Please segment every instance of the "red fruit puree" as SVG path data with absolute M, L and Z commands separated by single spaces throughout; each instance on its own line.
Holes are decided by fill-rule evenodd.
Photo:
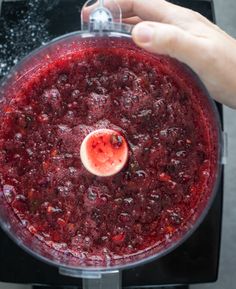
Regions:
M 214 124 L 212 113 L 205 99 L 204 93 L 197 86 L 194 79 L 175 60 L 159 56 L 155 57 L 137 49 L 127 49 L 123 47 L 111 48 L 91 48 L 72 52 L 44 65 L 37 72 L 32 72 L 27 80 L 3 107 L 3 112 L 0 117 L 0 187 L 8 203 L 18 218 L 30 232 L 49 246 L 57 250 L 92 260 L 112 260 L 140 252 L 154 246 L 162 248 L 180 238 L 189 229 L 204 209 L 213 189 L 217 165 L 217 151 L 216 136 L 212 133 Z M 88 134 L 97 129 L 111 129 L 123 136 L 128 145 L 128 160 L 121 172 L 109 177 L 100 177 L 92 174 L 81 164 L 80 151 L 81 143 Z

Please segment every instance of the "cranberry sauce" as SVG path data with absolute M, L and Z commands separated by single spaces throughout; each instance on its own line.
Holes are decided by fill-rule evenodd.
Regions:
M 40 67 L 38 71 L 31 74 L 15 95 L 11 95 L 11 101 L 6 102 L 0 115 L 0 188 L 3 192 L 7 202 L 18 218 L 31 233 L 54 249 L 87 259 L 109 261 L 139 253 L 156 245 L 156 253 L 182 237 L 194 223 L 205 208 L 214 186 L 217 164 L 217 141 L 213 131 L 214 123 L 211 108 L 206 103 L 205 95 L 185 69 L 175 61 L 166 57 L 152 56 L 135 48 L 113 47 L 111 48 L 91 48 L 74 51 Z M 128 160 L 122 171 L 112 177 L 98 177 L 87 171 L 81 162 L 80 155 L 81 143 L 88 134 L 97 129 L 111 129 L 121 134 L 126 140 L 129 147 Z

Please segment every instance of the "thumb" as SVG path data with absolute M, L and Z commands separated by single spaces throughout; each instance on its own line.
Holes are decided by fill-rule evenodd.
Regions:
M 194 36 L 180 28 L 176 26 L 168 24 L 152 22 L 141 22 L 135 26 L 132 33 L 133 39 L 137 45 L 145 49 L 150 52 L 160 54 L 164 54 L 176 58 L 181 61 L 187 64 L 191 65 L 195 55 L 201 51 L 200 46 L 200 40 L 198 37 Z

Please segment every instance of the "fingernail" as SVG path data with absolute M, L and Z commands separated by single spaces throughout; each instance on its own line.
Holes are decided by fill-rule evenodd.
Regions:
M 154 33 L 154 29 L 148 25 L 144 24 L 138 24 L 134 29 L 134 35 L 136 39 L 139 43 L 141 43 L 145 44 L 151 42 Z

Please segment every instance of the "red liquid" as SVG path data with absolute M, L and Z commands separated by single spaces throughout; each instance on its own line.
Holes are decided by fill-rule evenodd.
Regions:
M 160 250 L 181 237 L 204 209 L 212 191 L 215 179 L 217 156 L 216 141 L 212 132 L 212 114 L 205 102 L 203 93 L 196 86 L 195 81 L 180 71 L 179 65 L 173 60 L 161 57 L 153 57 L 138 50 L 134 51 L 120 47 L 108 49 L 98 49 L 92 48 L 62 57 L 33 74 L 8 104 L 4 105 L 4 113 L 0 117 L 0 188 L 20 221 L 24 223 L 30 232 L 55 249 L 92 260 L 112 260 L 129 255 L 138 253 L 153 246 L 159 246 Z M 126 167 L 115 176 L 103 178 L 94 176 L 83 167 L 80 158 L 80 146 L 84 138 L 92 131 L 101 128 L 112 129 L 122 134 L 129 144 L 129 158 Z

